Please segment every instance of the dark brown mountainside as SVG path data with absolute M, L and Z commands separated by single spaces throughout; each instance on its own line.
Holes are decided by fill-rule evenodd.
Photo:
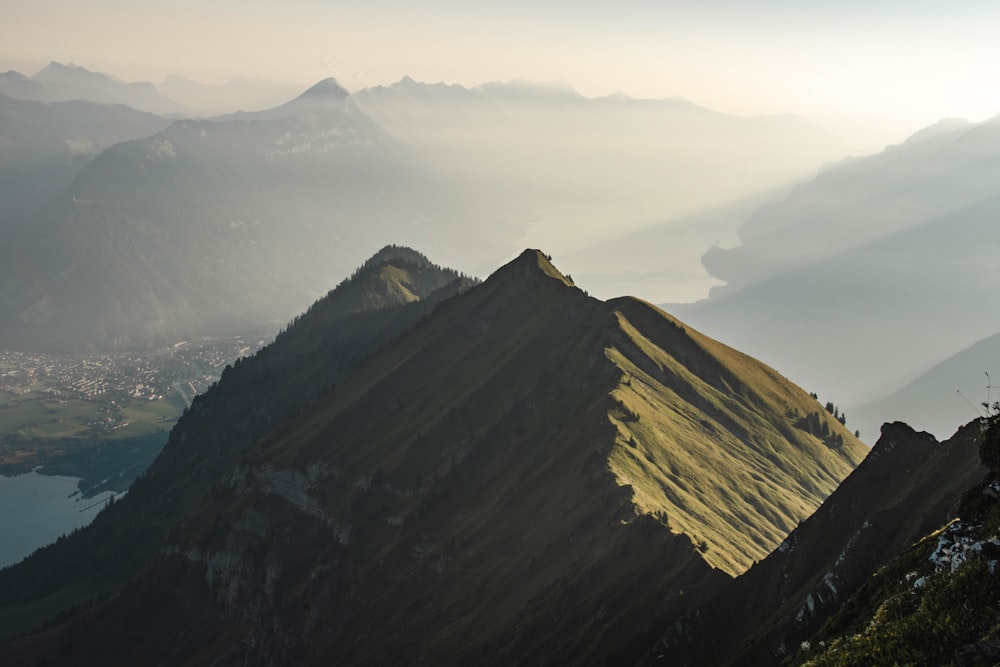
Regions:
M 963 493 L 956 514 L 935 530 L 903 548 L 892 561 L 875 571 L 809 641 L 803 641 L 782 664 L 812 667 L 854 667 L 862 663 L 871 667 L 894 667 L 898 665 L 954 665 L 958 667 L 980 667 L 1000 663 L 1000 607 L 1000 577 L 996 576 L 1000 557 L 1000 480 L 997 467 L 1000 444 L 1000 405 L 992 405 L 987 416 L 963 428 L 959 434 L 978 448 L 981 462 L 991 471 Z
M 316 304 L 266 348 L 226 370 L 218 384 L 199 396 L 174 428 L 162 453 L 147 473 L 138 479 L 125 498 L 101 513 L 92 524 L 37 552 L 19 564 L 0 570 L 0 641 L 34 629 L 69 608 L 84 606 L 118 587 L 167 544 L 178 524 L 240 456 L 241 452 L 276 426 L 322 396 L 368 356 L 431 311 L 437 303 L 472 284 L 453 271 L 434 266 L 423 256 L 407 248 L 386 247 L 343 283 Z
M 366 362 L 308 410 L 239 452 L 138 578 L 117 596 L 59 629 L 8 646 L 3 656 L 120 664 L 615 664 L 635 660 L 652 642 L 656 619 L 681 614 L 776 546 L 855 466 L 866 450 L 810 397 L 766 366 L 692 331 L 655 308 L 632 298 L 601 302 L 580 292 L 537 251 L 527 251 L 475 288 L 443 302 L 427 317 Z M 814 412 L 824 426 L 817 435 L 804 428 Z
M 905 548 L 953 517 L 964 491 L 986 473 L 978 459 L 979 426 L 974 424 L 961 429 L 952 439 L 939 443 L 928 433 L 919 433 L 903 423 L 885 424 L 881 437 L 865 460 L 807 521 L 803 522 L 772 554 L 721 590 L 712 601 L 672 623 L 649 658 L 650 664 L 665 659 L 673 665 L 775 665 L 813 635 L 877 569 Z

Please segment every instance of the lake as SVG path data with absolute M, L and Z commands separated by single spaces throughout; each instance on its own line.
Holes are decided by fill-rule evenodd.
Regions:
M 18 562 L 37 548 L 53 542 L 61 535 L 88 524 L 98 513 L 112 493 L 104 492 L 92 498 L 81 498 L 77 491 L 78 478 L 65 476 L 50 476 L 32 472 L 12 477 L 0 476 L 0 567 Z

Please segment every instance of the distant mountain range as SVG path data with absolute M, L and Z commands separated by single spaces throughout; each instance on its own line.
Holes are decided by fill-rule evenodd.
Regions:
M 813 181 L 796 187 L 786 200 L 760 208 L 741 228 L 742 246 L 730 249 L 713 248 L 703 257 L 707 269 L 727 283 L 703 301 L 673 309 L 698 327 L 782 369 L 801 385 L 845 404 L 857 405 L 894 391 L 934 365 L 997 331 L 998 322 L 993 304 L 999 284 L 1000 228 L 994 223 L 1000 211 L 1000 119 L 975 124 L 945 120 L 878 154 L 826 167 Z M 957 386 L 938 387 L 942 400 L 950 402 Z M 968 379 L 978 383 L 985 366 Z
M 0 215 L 0 234 L 8 234 L 16 225 L 25 224 L 54 198 L 66 191 L 78 173 L 105 149 L 120 142 L 143 138 L 166 128 L 170 122 L 161 117 L 137 111 L 124 106 L 112 106 L 82 101 L 47 103 L 12 98 L 0 93 L 0 142 L 3 158 L 0 162 L 0 201 L 4 202 Z
M 713 202 L 743 197 L 793 178 L 836 151 L 829 137 L 793 117 L 737 118 L 702 109 L 682 100 L 642 101 L 619 96 L 589 100 L 566 86 L 517 82 L 485 84 L 476 88 L 422 84 L 409 80 L 352 94 L 329 78 L 292 100 L 268 109 L 236 112 L 206 120 L 179 119 L 165 129 L 162 117 L 142 117 L 150 129 L 137 129 L 124 107 L 51 101 L 71 97 L 120 102 L 152 90 L 79 68 L 54 63 L 32 77 L 5 73 L 0 91 L 49 101 L 4 100 L 18 114 L 35 116 L 33 135 L 56 144 L 21 142 L 0 185 L 12 193 L 10 232 L 0 228 L 0 346 L 58 352 L 146 348 L 196 337 L 229 335 L 285 322 L 374 249 L 390 242 L 418 245 L 471 273 L 482 273 L 511 256 L 525 235 L 550 238 L 557 247 L 589 245 L 605 237 Z M 652 262 L 662 266 L 663 257 L 616 258 L 613 271 L 592 256 L 581 267 L 601 292 Z M 121 129 L 116 137 L 58 122 L 78 106 L 80 117 L 95 116 Z M 0 117 L 0 134 L 22 137 L 23 128 L 14 121 Z M 746 169 L 761 153 L 773 157 L 752 170 Z
M 518 232 L 515 216 L 499 206 L 483 212 L 422 166 L 419 158 L 347 102 L 347 92 L 328 79 L 279 108 L 210 121 L 179 121 L 149 138 L 117 144 L 89 163 L 70 187 L 6 244 L 7 259 L 0 267 L 0 342 L 10 347 L 52 350 L 135 349 L 200 336 L 221 335 L 286 321 L 371 250 L 389 240 L 423 240 L 433 248 L 462 249 L 470 259 L 503 251 Z M 465 222 L 474 217 L 480 226 L 471 229 Z
M 154 114 L 177 117 L 214 116 L 241 110 L 249 111 L 277 106 L 301 92 L 299 86 L 245 78 L 235 78 L 223 84 L 204 84 L 180 75 L 171 75 L 157 85 L 149 82 L 125 82 L 111 75 L 92 71 L 77 65 L 53 62 L 30 77 L 15 71 L 0 73 L 0 93 L 12 98 L 47 103 L 73 101 L 86 101 L 107 105 L 122 105 Z
M 235 661 L 257 664 L 381 663 L 628 663 L 640 658 L 656 638 L 658 620 L 683 613 L 776 547 L 789 531 L 812 512 L 867 452 L 816 400 L 758 362 L 705 337 L 650 305 L 629 297 L 602 302 L 583 294 L 538 251 L 527 251 L 475 287 L 408 250 L 387 248 L 297 320 L 270 346 L 226 371 L 217 386 L 195 401 L 150 471 L 90 526 L 0 573 L 0 618 L 9 638 L 33 626 L 24 611 L 41 598 L 56 596 L 84 611 L 64 624 L 0 648 L 2 660 L 69 659 L 113 663 Z
M 1000 366 L 1000 332 L 984 339 L 938 364 L 901 389 L 879 400 L 850 409 L 852 423 L 861 429 L 863 435 L 876 432 L 885 420 L 901 420 L 934 434 L 940 438 L 948 437 L 955 431 L 956 425 L 987 411 L 983 404 L 1000 400 Z M 998 384 L 989 387 L 995 379 Z
M 134 109 L 160 115 L 184 113 L 183 107 L 162 95 L 152 83 L 147 82 L 129 83 L 103 73 L 93 72 L 82 67 L 53 62 L 30 77 L 12 71 L 0 74 L 0 93 L 12 98 L 44 102 L 88 101 L 97 103 L 128 106 Z
M 593 99 L 584 97 L 564 83 L 494 82 L 471 88 L 454 85 L 421 83 L 406 77 L 393 85 L 372 87 L 351 95 L 355 104 L 400 140 L 426 150 L 430 159 L 460 187 L 469 182 L 490 182 L 495 193 L 519 198 L 534 214 L 528 237 L 552 250 L 581 282 L 597 294 L 610 296 L 638 288 L 648 299 L 667 292 L 696 298 L 706 291 L 705 271 L 697 259 L 715 239 L 732 237 L 740 220 L 780 189 L 812 176 L 824 162 L 842 157 L 846 150 L 836 137 L 795 116 L 737 117 L 709 110 L 682 99 L 639 100 L 620 95 Z M 628 242 L 647 230 L 664 230 L 654 247 Z

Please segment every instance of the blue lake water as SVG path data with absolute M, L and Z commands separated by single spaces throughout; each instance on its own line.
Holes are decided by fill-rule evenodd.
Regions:
M 78 477 L 48 476 L 34 472 L 9 478 L 0 475 L 0 567 L 18 562 L 38 548 L 54 541 L 61 535 L 88 524 L 103 507 L 111 492 L 106 492 L 92 498 L 83 499 L 77 492 Z

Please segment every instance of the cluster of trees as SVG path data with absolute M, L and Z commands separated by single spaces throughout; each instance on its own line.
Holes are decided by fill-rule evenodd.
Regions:
M 826 411 L 834 416 L 841 424 L 846 426 L 846 413 L 842 411 L 831 401 L 827 401 L 824 407 Z M 810 392 L 810 396 L 818 401 L 818 396 L 815 392 Z M 855 430 L 854 435 L 856 437 L 860 437 L 860 431 Z M 819 435 L 817 432 L 813 434 Z
M 828 401 L 825 406 L 826 411 L 833 415 L 842 424 L 846 424 L 846 414 L 840 411 L 838 407 L 832 403 L 833 402 Z

